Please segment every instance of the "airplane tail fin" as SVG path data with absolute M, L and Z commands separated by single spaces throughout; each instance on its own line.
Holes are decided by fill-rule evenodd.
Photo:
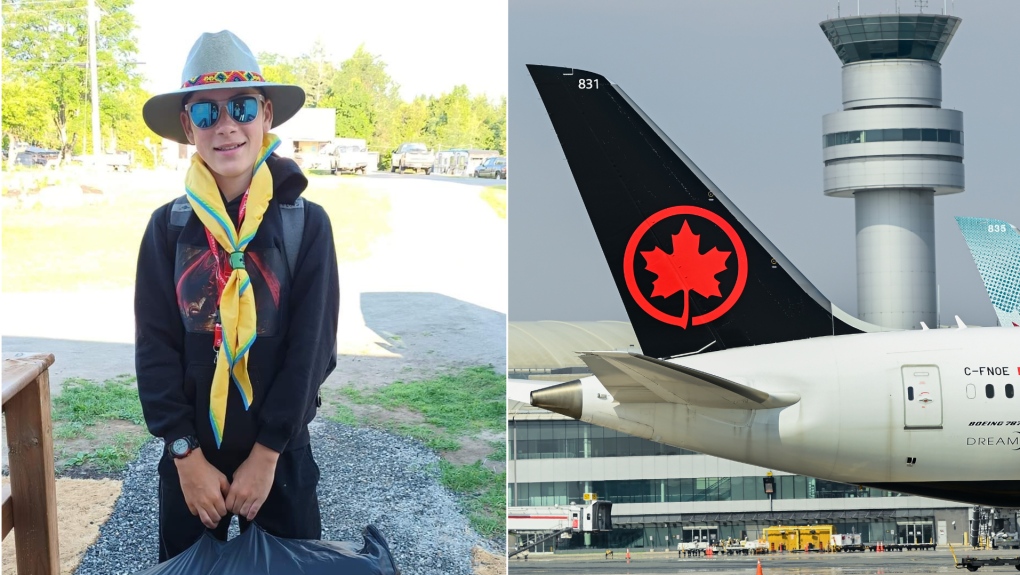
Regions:
M 641 110 L 620 88 L 594 72 L 529 64 L 528 68 L 551 120 L 644 354 L 658 358 L 753 345 L 884 329 L 858 320 L 831 304 Z
M 967 243 L 996 313 L 1000 325 L 1020 327 L 1020 231 L 1013 225 L 1001 220 L 986 218 L 957 217 L 956 220 Z

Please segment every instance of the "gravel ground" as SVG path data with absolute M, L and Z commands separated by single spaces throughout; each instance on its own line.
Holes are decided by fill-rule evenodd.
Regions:
M 472 574 L 471 549 L 477 545 L 500 556 L 506 552 L 497 543 L 483 538 L 472 530 L 466 517 L 460 513 L 457 498 L 439 483 L 437 474 L 430 465 L 439 461 L 438 455 L 416 442 L 385 432 L 317 420 L 310 426 L 313 453 L 321 471 L 319 492 L 324 540 L 362 542 L 361 530 L 369 523 L 375 524 L 387 539 L 399 567 L 405 574 L 468 575 Z M 162 452 L 162 442 L 154 440 L 143 446 L 138 457 L 124 472 L 122 492 L 108 521 L 101 529 L 98 540 L 85 554 L 75 574 L 80 575 L 131 574 L 154 565 L 157 558 L 157 464 Z M 386 467 L 380 465 L 379 453 L 386 453 Z M 231 536 L 237 532 L 235 519 Z

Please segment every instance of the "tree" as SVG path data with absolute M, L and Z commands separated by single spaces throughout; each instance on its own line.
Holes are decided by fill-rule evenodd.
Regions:
M 396 128 L 400 118 L 400 101 L 398 93 L 399 87 L 386 72 L 386 65 L 379 56 L 371 54 L 362 45 L 357 48 L 352 56 L 341 63 L 339 71 L 333 76 L 329 94 L 324 105 L 337 109 L 337 134 L 346 137 L 358 137 L 366 139 L 370 148 L 382 151 L 391 149 L 400 143 L 394 144 Z
M 472 148 L 493 149 L 503 152 L 506 147 L 506 101 L 504 97 L 500 106 L 493 106 L 483 94 L 472 98 L 466 85 L 458 85 L 451 92 L 429 100 L 429 116 L 425 122 L 424 131 L 430 146 L 442 149 L 461 148 Z
M 336 71 L 332 63 L 328 59 L 323 42 L 318 38 L 313 45 L 310 53 L 300 57 L 298 71 L 300 75 L 300 83 L 306 91 L 306 107 L 322 107 L 329 94 Z
M 257 57 L 262 67 L 262 73 L 264 78 L 268 82 L 296 85 L 300 85 L 295 69 L 294 62 L 279 54 L 262 52 Z
M 4 123 L 8 120 L 7 106 L 12 106 L 11 137 L 60 148 L 63 156 L 70 152 L 71 134 L 80 134 L 79 139 L 86 141 L 85 132 L 90 126 L 90 99 L 87 64 L 88 54 L 87 0 L 68 0 L 45 3 L 3 0 L 3 61 Z M 141 77 L 133 70 L 137 46 L 132 36 L 135 26 L 133 16 L 128 9 L 134 0 L 96 0 L 102 15 L 97 27 L 97 71 L 101 101 L 101 115 L 107 117 L 133 114 L 140 119 L 142 109 L 122 110 L 123 99 L 115 97 L 123 92 L 140 89 Z M 48 126 L 42 127 L 34 120 L 40 114 L 48 117 Z M 141 147 L 141 142 L 132 143 L 133 147 Z
M 399 97 L 399 85 L 386 73 L 386 63 L 360 45 L 351 57 L 336 66 L 328 61 L 324 46 L 317 40 L 309 53 L 296 58 L 288 58 L 278 54 L 264 53 L 258 55 L 266 80 L 299 85 L 306 91 L 306 106 L 335 108 L 336 112 L 336 134 L 345 137 L 364 138 L 371 150 L 380 151 L 383 168 L 389 160 L 388 152 L 404 142 L 422 142 L 434 149 L 469 148 L 494 149 L 504 153 L 506 149 L 506 97 L 494 106 L 484 95 L 472 96 L 466 85 L 455 86 L 452 91 L 437 97 L 417 96 L 408 103 Z

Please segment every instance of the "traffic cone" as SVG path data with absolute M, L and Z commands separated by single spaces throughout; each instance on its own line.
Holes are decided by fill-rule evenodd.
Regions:
M 711 545 L 709 545 L 706 549 L 705 553 L 706 557 L 713 557 L 714 555 L 713 549 Z
M 761 567 L 760 559 L 758 559 L 756 571 L 756 575 L 763 575 L 762 565 Z
M 626 560 L 629 565 L 631 557 L 631 556 L 629 548 L 627 548 L 626 555 Z

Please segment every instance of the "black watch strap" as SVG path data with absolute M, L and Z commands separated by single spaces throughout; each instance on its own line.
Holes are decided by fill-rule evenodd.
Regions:
M 166 448 L 168 452 L 173 458 L 180 459 L 186 457 L 194 450 L 199 447 L 198 438 L 192 435 L 188 435 L 167 444 Z

